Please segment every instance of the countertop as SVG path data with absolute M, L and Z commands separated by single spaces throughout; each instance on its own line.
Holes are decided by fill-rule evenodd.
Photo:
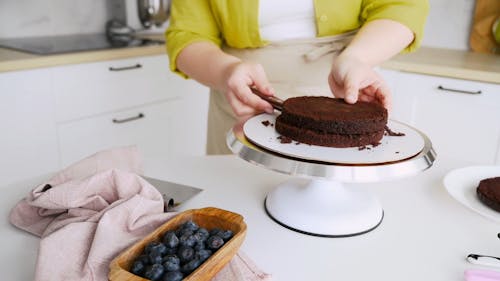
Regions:
M 145 175 L 203 188 L 202 192 L 182 205 L 180 210 L 213 206 L 242 214 L 248 227 L 247 236 L 241 248 L 263 271 L 273 274 L 274 281 L 314 280 L 396 280 L 415 281 L 428 280 L 432 281 L 463 280 L 464 270 L 486 268 L 470 264 L 464 259 L 470 253 L 500 256 L 499 224 L 485 218 L 462 205 L 449 196 L 442 183 L 443 176 L 452 169 L 474 164 L 463 160 L 440 157 L 432 168 L 416 176 L 388 182 L 353 184 L 349 187 L 372 191 L 383 204 L 385 216 L 380 226 L 371 232 L 358 236 L 343 238 L 324 238 L 305 235 L 292 231 L 277 224 L 266 215 L 263 205 L 266 194 L 274 187 L 291 177 L 253 165 L 233 155 L 221 156 L 178 157 L 160 161 L 146 158 Z M 33 280 L 38 243 L 38 239 L 10 225 L 6 219 L 10 208 L 47 175 L 3 187 L 0 199 L 0 214 L 4 219 L 1 224 L 0 231 L 2 254 L 0 269 L 5 280 Z
M 418 51 L 408 54 L 401 54 L 396 56 L 382 65 L 383 68 L 433 75 L 487 82 L 500 84 L 500 56 L 476 53 L 467 51 L 444 49 L 425 47 L 421 47 Z M 0 48 L 0 72 L 23 70 L 44 67 L 91 62 L 119 59 L 142 56 L 159 55 L 166 54 L 165 45 L 150 46 L 84 52 L 42 56 L 15 51 L 8 49 Z M 158 39 L 158 35 L 152 37 Z

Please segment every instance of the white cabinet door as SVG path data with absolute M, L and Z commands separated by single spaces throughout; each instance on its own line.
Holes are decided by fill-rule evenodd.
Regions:
M 98 151 L 118 146 L 137 145 L 142 154 L 146 158 L 166 158 L 175 152 L 176 148 L 173 145 L 173 138 L 177 138 L 177 132 L 173 130 L 173 119 L 178 101 L 166 102 L 93 117 L 71 122 L 63 123 L 58 125 L 61 160 L 63 166 L 66 166 Z
M 0 74 L 0 182 L 0 186 L 31 177 L 55 171 L 59 166 L 56 126 L 54 118 L 53 96 L 51 91 L 52 83 L 51 71 L 47 69 L 4 73 Z
M 500 137 L 500 85 L 440 77 L 399 72 L 391 72 L 392 77 L 388 76 L 395 95 L 410 96 L 411 106 L 407 104 L 402 105 L 402 111 L 407 111 L 405 117 L 408 122 L 429 136 L 439 157 L 451 157 L 457 159 L 466 159 L 470 161 L 485 164 L 492 164 L 498 161 L 498 149 Z M 397 107 L 403 103 L 395 103 Z
M 64 66 L 54 68 L 54 85 L 56 101 L 56 120 L 63 122 L 91 116 L 98 114 L 106 113 L 175 98 L 181 95 L 186 80 L 170 72 L 168 68 L 168 59 L 166 55 L 128 59 Z

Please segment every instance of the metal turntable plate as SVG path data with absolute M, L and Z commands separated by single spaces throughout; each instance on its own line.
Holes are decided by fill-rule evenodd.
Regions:
M 287 156 L 312 161 L 316 161 L 340 164 L 355 165 L 376 164 L 400 161 L 414 156 L 421 152 L 425 145 L 425 141 L 418 131 L 407 125 L 393 120 L 388 120 L 388 126 L 392 131 L 404 133 L 406 136 L 384 136 L 378 146 L 368 146 L 363 149 L 358 147 L 346 148 L 335 148 L 304 144 L 293 141 L 290 143 L 281 143 L 279 136 L 274 127 L 276 115 L 264 113 L 257 115 L 246 121 L 243 127 L 243 131 L 247 139 L 253 143 L 263 148 L 276 153 Z M 262 122 L 269 121 L 273 125 L 265 126 Z

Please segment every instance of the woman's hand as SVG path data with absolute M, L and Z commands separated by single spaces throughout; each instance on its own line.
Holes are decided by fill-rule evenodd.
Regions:
M 342 98 L 349 103 L 354 103 L 358 101 L 376 102 L 382 105 L 389 110 L 391 109 L 391 93 L 385 82 L 379 74 L 374 71 L 372 67 L 353 57 L 348 56 L 344 56 L 341 54 L 334 60 L 331 71 L 328 78 L 329 85 L 332 92 L 335 97 Z
M 273 106 L 250 91 L 253 86 L 262 93 L 271 96 L 275 94 L 269 82 L 262 66 L 258 64 L 243 62 L 238 62 L 228 66 L 224 76 L 225 83 L 223 91 L 227 100 L 236 116 L 239 119 L 254 115 L 257 113 L 264 111 L 269 113 L 273 112 Z

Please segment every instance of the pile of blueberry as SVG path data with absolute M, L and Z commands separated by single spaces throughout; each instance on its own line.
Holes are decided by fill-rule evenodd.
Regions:
M 150 280 L 175 281 L 181 280 L 197 268 L 234 235 L 231 230 L 223 230 L 216 228 L 209 231 L 207 229 L 200 227 L 190 219 L 174 230 L 170 230 L 163 234 L 162 241 L 151 242 L 147 244 L 142 254 L 135 259 L 130 270 L 134 274 Z

